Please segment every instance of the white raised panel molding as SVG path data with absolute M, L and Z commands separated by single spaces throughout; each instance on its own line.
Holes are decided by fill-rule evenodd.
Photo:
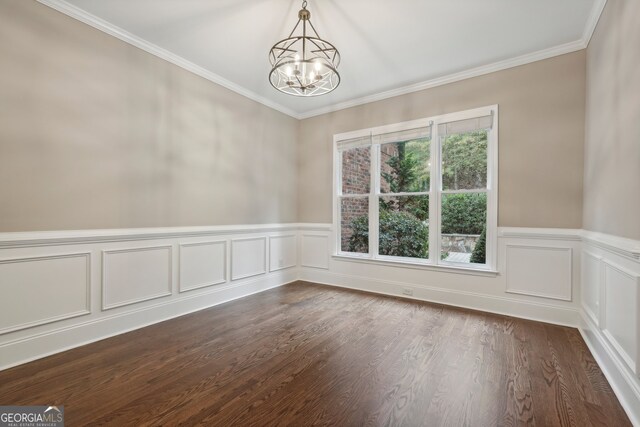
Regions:
M 639 344 L 639 333 L 640 285 L 640 277 L 629 271 L 607 260 L 604 260 L 604 283 L 604 307 L 602 323 L 601 327 L 605 336 L 610 342 L 619 355 L 636 375 L 640 374 L 638 368 Z
M 587 315 L 583 312 L 581 318 L 581 322 L 579 330 L 588 347 L 612 388 L 615 394 L 628 416 L 633 426 L 640 426 L 640 382 L 636 376 L 630 371 L 628 366 L 620 357 L 609 341 L 604 335 L 600 328 L 595 325 Z
M 239 238 L 231 240 L 231 280 L 238 280 L 267 273 L 267 250 L 266 246 L 267 236 L 261 236 L 259 237 Z
M 257 278 L 242 281 L 234 284 L 212 287 L 196 293 L 187 293 L 176 295 L 176 298 L 166 298 L 147 304 L 142 304 L 123 311 L 100 312 L 84 317 L 70 320 L 71 324 L 63 325 L 42 332 L 29 330 L 22 331 L 28 334 L 16 336 L 9 334 L 0 337 L 0 371 L 6 369 L 93 342 L 141 328 L 177 317 L 281 286 L 296 281 L 295 270 L 285 270 Z
M 639 300 L 632 297 L 640 292 L 640 242 L 581 230 L 500 228 L 498 273 L 488 277 L 453 274 L 448 271 L 426 271 L 395 265 L 384 266 L 331 259 L 331 224 L 267 224 L 228 226 L 0 233 L 0 253 L 3 258 L 0 262 L 0 370 L 65 350 L 288 283 L 300 279 L 398 296 L 408 287 L 414 290 L 413 298 L 571 326 L 579 320 L 582 334 L 633 423 L 640 426 L 640 381 L 638 373 Z M 195 251 L 175 264 L 180 272 L 170 273 L 173 263 L 165 258 L 154 269 L 164 271 L 162 293 L 170 295 L 172 275 L 181 280 L 180 291 L 189 288 L 206 275 L 214 277 L 214 266 L 192 274 L 184 259 L 193 259 L 209 249 L 204 239 L 241 240 L 245 235 L 250 243 L 236 243 L 234 253 L 236 261 L 235 281 L 230 282 L 231 244 L 226 245 L 226 283 L 204 288 L 197 292 L 177 292 L 169 297 L 143 303 L 144 299 L 121 310 L 100 311 L 100 274 L 104 275 L 103 293 L 107 282 L 119 289 L 114 272 L 119 253 L 109 250 L 114 242 L 127 242 L 133 246 L 164 244 L 156 253 L 165 254 L 174 246 L 182 251 L 188 247 Z M 517 273 L 506 269 L 507 246 L 565 246 L 551 257 L 556 260 L 566 255 L 568 246 L 573 249 L 574 302 L 507 293 L 507 274 Z M 46 278 L 56 291 L 55 298 L 61 298 L 67 291 L 74 294 L 74 306 L 49 315 L 33 311 L 26 320 L 5 309 L 5 286 L 16 278 Z M 275 246 L 266 244 L 267 236 L 298 234 L 298 267 L 275 271 L 244 280 L 237 278 L 243 270 L 264 273 L 269 265 L 269 249 L 274 248 L 271 260 L 275 259 Z M 103 256 L 103 271 L 90 273 L 91 253 L 98 254 L 104 250 L 113 254 Z M 594 259 L 600 258 L 600 278 L 593 281 Z M 566 269 L 553 269 L 561 275 L 552 280 L 567 283 Z M 604 260 L 610 265 L 607 292 L 605 296 Z M 158 248 L 157 247 L 122 249 L 125 260 L 133 250 Z M 24 308 L 24 304 L 14 299 L 11 309 Z M 596 296 L 600 309 L 592 313 Z M 74 262 L 67 266 L 65 257 L 70 257 Z M 577 265 L 580 258 L 583 264 L 582 271 Z M 523 267 L 531 270 L 530 262 Z
M 584 230 L 582 234 L 582 314 L 580 331 L 591 352 L 601 368 L 633 425 L 640 426 L 640 251 L 640 241 Z M 594 310 L 594 300 L 599 298 L 599 307 Z
M 212 242 L 246 238 L 258 238 L 260 271 L 266 271 L 268 253 L 266 243 L 268 236 L 297 235 L 301 229 L 315 230 L 319 225 L 299 225 L 294 223 L 192 227 L 0 233 L 0 370 L 102 339 L 289 283 L 298 279 L 298 268 L 290 268 L 231 282 L 231 244 L 227 242 L 224 255 L 210 262 L 199 263 L 195 259 L 222 247 Z M 236 244 L 236 260 L 255 257 L 252 245 Z M 190 291 L 208 279 L 214 282 L 223 277 L 227 282 Z M 31 297 L 27 303 L 21 295 L 28 290 Z M 181 252 L 176 258 L 172 254 L 174 249 Z M 48 286 L 39 292 L 40 282 Z M 16 284 L 22 285 L 18 290 L 13 289 Z M 116 242 L 121 242 L 123 246 L 115 247 Z
M 172 245 L 163 245 L 111 250 L 103 250 L 102 309 L 106 310 L 172 295 Z
M 227 242 L 223 240 L 179 244 L 179 292 L 183 292 L 221 284 L 226 282 L 227 248 Z
M 270 248 L 269 251 L 269 256 L 270 262 L 269 269 L 271 272 L 293 267 L 295 267 L 297 263 L 297 236 L 292 234 L 288 235 L 270 236 L 269 241 Z
M 42 256 L 33 256 L 0 260 L 0 291 L 2 295 L 0 299 L 0 334 L 7 333 L 75 317 L 90 314 L 90 284 L 91 280 L 90 267 L 91 258 L 88 252 Z
M 421 272 L 424 276 L 420 283 L 407 281 L 400 272 L 397 279 L 392 280 L 369 276 L 341 273 L 319 269 L 307 269 L 302 271 L 300 280 L 388 295 L 476 310 L 566 326 L 575 326 L 576 322 L 577 312 L 575 308 L 565 305 L 554 305 L 543 302 L 528 301 L 522 298 L 499 295 L 492 295 L 486 292 L 463 291 L 447 288 L 443 286 L 430 286 L 426 284 L 434 280 L 434 271 Z M 405 289 L 410 289 L 414 292 L 412 296 L 407 296 L 403 293 Z M 359 265 L 358 263 L 346 260 L 343 264 Z M 469 276 L 475 283 L 477 278 Z M 442 272 L 445 275 L 451 274 Z
M 325 234 L 321 234 L 303 233 L 301 236 L 301 266 L 322 269 L 329 269 L 330 244 L 329 235 Z
M 586 314 L 596 326 L 600 325 L 601 312 L 600 307 L 603 280 L 602 275 L 603 271 L 602 266 L 602 257 L 587 251 L 582 251 L 582 271 L 581 275 L 582 281 L 581 293 L 582 307 Z
M 566 301 L 572 301 L 572 267 L 573 263 L 572 248 L 566 247 L 557 247 L 526 245 L 506 244 L 506 292 Z

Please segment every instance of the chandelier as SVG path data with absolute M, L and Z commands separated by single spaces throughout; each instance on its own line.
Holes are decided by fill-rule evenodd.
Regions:
M 270 84 L 276 89 L 289 95 L 308 97 L 322 95 L 332 91 L 340 84 L 340 77 L 337 70 L 340 60 L 340 55 L 337 49 L 330 43 L 320 38 L 310 19 L 311 15 L 307 8 L 307 0 L 302 2 L 302 8 L 298 13 L 298 21 L 288 37 L 276 43 L 270 50 L 269 57 L 272 68 L 269 75 Z

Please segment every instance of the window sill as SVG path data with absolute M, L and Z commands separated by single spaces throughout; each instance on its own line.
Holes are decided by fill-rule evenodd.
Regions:
M 417 269 L 422 270 L 435 271 L 439 272 L 470 275 L 488 277 L 495 277 L 501 274 L 497 271 L 486 268 L 474 268 L 461 266 L 447 265 L 435 265 L 417 261 L 405 260 L 398 260 L 376 259 L 364 256 L 341 254 L 335 254 L 331 257 L 338 261 L 351 261 L 377 265 Z

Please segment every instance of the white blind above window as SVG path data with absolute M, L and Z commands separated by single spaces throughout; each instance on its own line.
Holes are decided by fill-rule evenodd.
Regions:
M 449 122 L 438 125 L 438 133 L 440 137 L 456 134 L 472 132 L 491 128 L 493 124 L 493 115 L 487 115 L 489 116 L 478 117 L 476 118 Z
M 371 135 L 366 136 L 357 138 L 342 140 L 337 142 L 337 146 L 338 150 L 344 150 L 359 147 L 370 146 L 372 142 L 371 141 Z
M 428 127 L 423 127 L 394 132 L 387 133 L 375 135 L 374 134 L 372 138 L 374 143 L 381 144 L 387 143 L 408 141 L 418 139 L 425 138 L 429 138 L 431 135 L 431 126 L 426 126 Z

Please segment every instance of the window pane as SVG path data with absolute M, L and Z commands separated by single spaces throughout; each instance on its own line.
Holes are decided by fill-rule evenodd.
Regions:
M 478 131 L 449 135 L 442 138 L 442 184 L 443 190 L 478 189 L 482 189 L 486 188 L 487 180 L 487 129 Z
M 429 231 L 428 219 L 429 207 L 429 195 L 419 196 L 380 196 L 379 201 L 379 255 L 406 257 L 428 259 Z
M 342 152 L 342 194 L 367 194 L 370 190 L 370 186 L 371 146 L 347 149 Z
M 384 144 L 380 146 L 381 152 L 380 167 L 380 189 L 382 193 L 423 192 L 429 191 L 430 143 L 430 138 L 422 138 L 408 141 L 391 143 Z
M 369 201 L 368 197 L 352 198 L 346 197 L 341 199 L 341 252 L 369 253 L 369 244 L 368 240 L 369 234 L 369 218 L 368 209 Z
M 486 264 L 486 251 L 486 227 L 487 197 L 486 193 L 458 193 L 456 194 L 442 194 L 441 219 L 442 223 L 441 240 L 441 259 L 452 262 Z

